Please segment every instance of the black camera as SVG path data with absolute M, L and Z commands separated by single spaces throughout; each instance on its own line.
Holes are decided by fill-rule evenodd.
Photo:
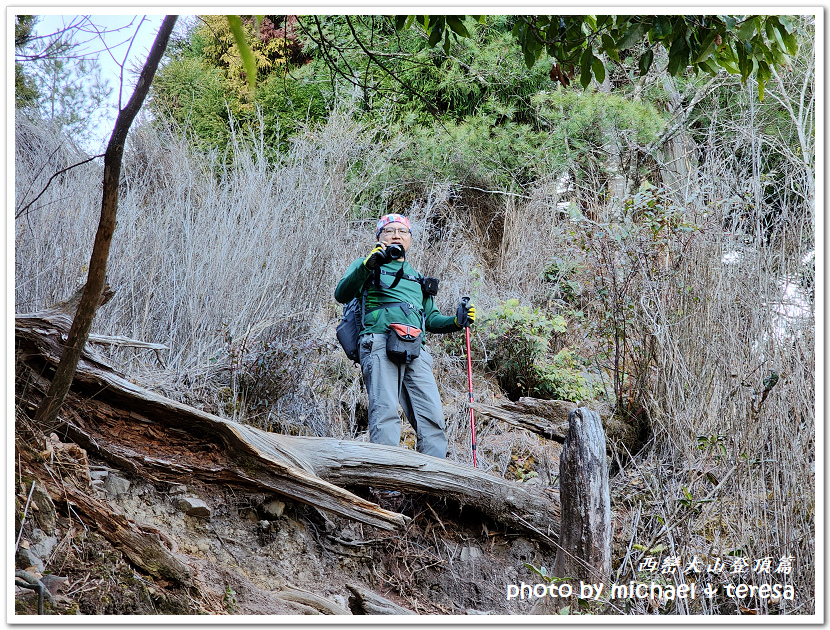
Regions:
M 423 277 L 419 279 L 421 285 L 423 293 L 428 296 L 434 296 L 438 294 L 439 281 L 437 278 L 429 277 Z
M 405 251 L 402 245 L 394 243 L 386 247 L 385 252 L 385 256 L 386 262 L 399 259 L 403 257 L 405 253 Z

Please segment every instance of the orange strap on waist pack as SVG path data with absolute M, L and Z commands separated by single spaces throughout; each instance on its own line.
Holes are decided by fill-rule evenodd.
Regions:
M 421 332 L 421 329 L 410 325 L 398 323 L 391 323 L 389 326 L 399 337 L 407 341 L 416 339 Z

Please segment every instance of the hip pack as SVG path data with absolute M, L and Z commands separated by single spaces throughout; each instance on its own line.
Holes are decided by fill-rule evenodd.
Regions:
M 359 335 L 364 325 L 364 314 L 373 312 L 382 308 L 399 307 L 409 309 L 411 305 L 400 302 L 382 304 L 365 311 L 365 291 L 361 297 L 352 299 L 344 308 L 343 315 L 336 329 L 337 338 L 346 355 L 355 363 L 359 363 Z M 418 335 L 417 344 L 408 339 L 409 333 L 403 332 L 402 342 L 410 342 L 408 351 L 404 349 L 404 355 L 412 357 L 402 362 L 408 363 L 419 354 L 422 340 L 422 330 L 405 324 L 390 324 L 390 339 L 396 335 L 393 331 L 395 326 L 414 331 Z M 424 314 L 421 310 L 422 326 L 424 321 Z M 389 345 L 387 345 L 387 354 L 389 354 Z M 418 350 L 413 350 L 416 346 Z M 393 350 L 393 354 L 398 351 Z
M 419 328 L 405 324 L 397 323 L 391 323 L 386 348 L 387 355 L 391 361 L 397 364 L 407 364 L 419 356 L 422 343 L 422 332 Z

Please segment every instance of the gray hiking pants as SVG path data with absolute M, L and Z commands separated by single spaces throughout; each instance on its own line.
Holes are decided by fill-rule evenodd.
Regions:
M 401 428 L 398 406 L 402 407 L 405 416 L 417 434 L 417 452 L 445 459 L 447 450 L 447 439 L 445 433 L 445 421 L 439 394 L 432 370 L 433 360 L 426 348 L 422 348 L 419 356 L 408 364 L 399 365 L 391 361 L 386 354 L 387 333 L 381 334 L 366 334 L 360 338 L 360 362 L 369 401 L 369 420 L 370 442 L 398 446 L 401 435 Z

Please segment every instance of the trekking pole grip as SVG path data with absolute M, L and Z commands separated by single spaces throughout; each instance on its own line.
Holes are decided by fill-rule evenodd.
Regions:
M 470 322 L 467 314 L 467 310 L 469 306 L 471 298 L 468 296 L 463 296 L 461 300 L 459 308 L 459 316 L 457 317 L 459 325 L 465 328 L 469 328 Z

